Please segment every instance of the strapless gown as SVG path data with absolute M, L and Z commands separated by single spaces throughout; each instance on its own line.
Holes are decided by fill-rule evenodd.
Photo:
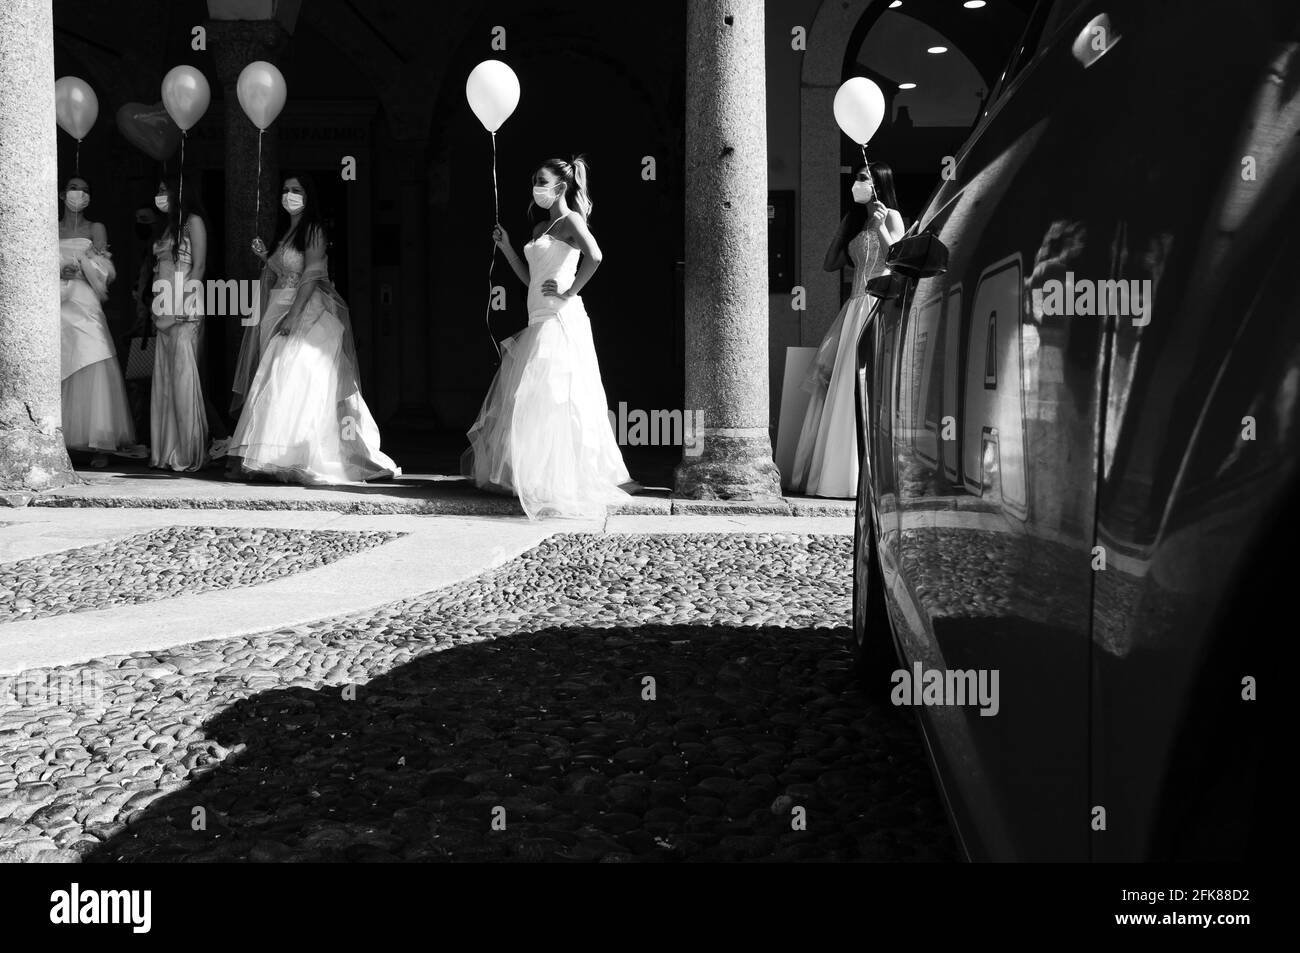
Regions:
M 115 273 L 108 257 L 96 253 L 89 238 L 77 237 L 60 240 L 61 267 L 76 266 L 80 271 L 78 277 L 61 281 L 61 371 L 62 425 L 65 443 L 69 449 L 102 452 L 111 452 L 131 447 L 135 444 L 135 434 L 123 377 L 101 302 Z
M 361 394 L 358 369 L 348 307 L 328 280 L 327 262 L 304 268 L 304 254 L 282 244 L 273 255 L 276 282 L 269 294 L 258 326 L 248 328 L 246 346 L 256 346 L 257 361 L 248 360 L 250 380 L 246 385 L 237 379 L 236 389 L 246 395 L 227 453 L 242 458 L 243 470 L 306 485 L 335 485 L 400 476 L 401 468 L 380 449 L 380 430 Z M 302 309 L 296 328 L 289 334 L 278 333 L 294 302 L 299 284 L 309 279 L 318 282 Z M 245 365 L 247 355 L 241 353 L 240 364 Z
M 523 248 L 530 273 L 527 327 L 503 343 L 501 364 L 469 434 L 470 447 L 461 458 L 462 472 L 483 489 L 516 494 L 526 514 L 533 519 L 545 517 L 601 518 L 610 506 L 631 498 L 624 486 L 633 486 L 611 426 L 588 316 L 579 295 L 565 301 L 541 294 L 541 285 L 553 278 L 560 290 L 570 287 L 576 274 L 580 251 L 546 233 Z
M 883 244 L 874 229 L 865 229 L 850 241 L 848 251 L 855 268 L 852 292 L 820 344 L 811 370 L 802 385 L 811 395 L 797 445 L 789 488 L 813 496 L 832 498 L 852 498 L 856 496 L 858 479 L 857 432 L 854 390 L 857 343 L 876 299 L 866 291 L 867 280 L 885 273 Z

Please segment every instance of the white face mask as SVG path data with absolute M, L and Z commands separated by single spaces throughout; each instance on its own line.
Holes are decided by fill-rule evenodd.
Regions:
M 550 208 L 559 196 L 552 190 L 556 187 L 538 186 L 534 186 L 533 191 L 533 200 L 536 205 L 544 210 Z
M 166 213 L 169 208 L 169 197 L 165 194 L 155 195 L 154 204 L 160 212 Z
M 301 211 L 306 203 L 303 196 L 296 193 L 288 192 L 282 195 L 282 207 L 290 214 L 294 214 Z
M 874 191 L 871 183 L 866 180 L 856 180 L 852 185 L 851 189 L 853 200 L 857 203 L 862 204 L 866 204 L 874 198 Z
M 88 206 L 90 200 L 88 193 L 82 190 L 70 190 L 66 193 L 65 200 L 65 205 L 70 211 L 79 212 Z

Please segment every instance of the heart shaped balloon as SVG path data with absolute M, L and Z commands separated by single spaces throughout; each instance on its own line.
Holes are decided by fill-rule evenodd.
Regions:
M 127 140 L 156 161 L 162 161 L 174 154 L 181 140 L 181 131 L 168 114 L 162 102 L 151 105 L 135 102 L 122 105 L 116 113 L 116 123 L 119 130 Z

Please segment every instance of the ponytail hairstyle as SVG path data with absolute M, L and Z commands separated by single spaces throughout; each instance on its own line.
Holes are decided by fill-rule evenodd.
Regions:
M 539 166 L 540 169 L 546 169 L 566 185 L 565 197 L 569 205 L 585 219 L 590 219 L 593 206 L 588 183 L 589 167 L 584 155 L 578 155 L 567 161 L 561 158 L 548 159 Z M 536 220 L 540 208 L 530 201 L 529 210 L 530 220 Z

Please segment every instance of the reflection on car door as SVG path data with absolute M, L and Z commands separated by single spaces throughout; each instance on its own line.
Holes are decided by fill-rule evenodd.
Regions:
M 949 792 L 967 850 L 977 859 L 1085 859 L 1089 856 L 1088 737 L 1089 636 L 1099 403 L 1105 324 L 1092 317 L 1037 314 L 1028 289 L 1068 264 L 1082 275 L 1103 279 L 1108 272 L 1113 210 L 1101 181 L 1089 182 L 1094 130 L 1105 121 L 1106 102 L 1093 97 L 1068 40 L 1052 45 L 1033 67 L 1033 75 L 996 107 L 958 166 L 957 181 L 922 227 L 934 230 L 950 251 L 949 271 L 921 282 L 898 322 L 895 400 L 890 436 L 899 528 L 900 583 L 892 594 L 910 607 L 897 611 L 896 620 L 915 620 L 899 637 L 907 657 L 931 670 L 997 673 L 997 715 L 981 716 L 979 706 L 925 706 L 921 713 L 944 789 Z

